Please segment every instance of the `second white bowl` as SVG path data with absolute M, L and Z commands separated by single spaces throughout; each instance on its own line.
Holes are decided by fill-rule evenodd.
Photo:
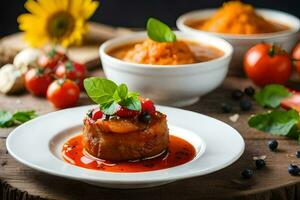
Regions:
M 183 106 L 192 104 L 199 100 L 199 97 L 213 90 L 222 83 L 227 73 L 233 50 L 232 46 L 229 43 L 222 39 L 204 34 L 196 36 L 191 36 L 181 32 L 176 32 L 177 38 L 180 39 L 191 40 L 206 45 L 215 47 L 223 51 L 224 55 L 216 59 L 210 61 L 183 65 L 162 65 L 140 64 L 132 63 L 121 60 L 111 56 L 107 52 L 110 50 L 124 45 L 142 41 L 147 38 L 146 32 L 138 32 L 130 35 L 110 40 L 101 45 L 99 51 L 104 72 L 107 77 L 108 78 L 118 83 L 126 83 L 130 90 L 137 91 L 143 96 L 153 99 L 156 103 L 175 106 Z
M 279 32 L 262 34 L 245 35 L 239 34 L 230 34 L 209 32 L 198 30 L 193 28 L 188 25 L 189 22 L 196 20 L 204 20 L 210 18 L 216 11 L 216 9 L 204 9 L 190 12 L 183 15 L 179 17 L 177 21 L 177 25 L 178 29 L 186 33 L 201 37 L 202 34 L 204 33 L 212 35 L 217 36 L 226 40 L 234 47 L 234 51 L 233 60 L 232 64 L 241 69 L 242 69 L 242 62 L 244 55 L 248 49 L 257 44 L 261 42 L 274 43 L 279 45 L 287 51 L 290 52 L 299 38 L 298 34 L 300 29 L 300 20 L 296 17 L 292 15 L 280 11 L 264 9 L 256 9 L 257 13 L 265 18 L 265 19 L 283 24 L 288 26 L 290 28 L 288 30 Z

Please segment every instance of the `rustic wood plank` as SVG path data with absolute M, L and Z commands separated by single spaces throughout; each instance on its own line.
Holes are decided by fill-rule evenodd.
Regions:
M 287 171 L 287 163 L 291 162 L 293 159 L 288 158 L 287 154 L 293 154 L 297 149 L 297 145 L 295 141 L 280 140 L 280 151 L 276 153 L 271 152 L 267 149 L 266 144 L 267 140 L 246 140 L 247 147 L 245 153 L 240 160 L 231 166 L 225 169 L 210 175 L 179 181 L 163 186 L 145 189 L 133 190 L 116 190 L 100 188 L 76 181 L 60 178 L 35 171 L 20 164 L 7 154 L 3 152 L 4 143 L 4 139 L 1 139 L 1 171 L 5 171 L 1 175 L 1 179 L 3 179 L 10 185 L 23 191 L 27 191 L 29 194 L 51 199 L 89 199 L 96 197 L 103 199 L 136 199 L 135 195 L 140 194 L 146 199 L 197 199 L 201 197 L 204 199 L 219 198 L 239 196 L 246 196 L 261 193 L 288 185 L 298 183 L 299 178 L 290 176 Z M 239 173 L 245 168 L 253 166 L 252 155 L 261 155 L 263 154 L 267 155 L 267 168 L 255 171 L 254 177 L 250 180 L 242 180 Z M 154 197 L 150 194 L 156 193 L 158 196 Z
M 242 135 L 246 142 L 246 149 L 244 155 L 234 164 L 224 169 L 212 174 L 208 175 L 175 182 L 167 185 L 152 188 L 133 190 L 121 190 L 100 188 L 76 181 L 48 175 L 31 169 L 15 161 L 11 156 L 7 154 L 5 147 L 5 138 L 12 129 L 0 129 L 0 178 L 2 181 L 0 188 L 0 196 L 3 191 L 3 187 L 12 194 L 25 196 L 24 199 L 39 197 L 50 199 L 135 199 L 168 199 L 221 199 L 225 198 L 232 199 L 297 199 L 300 195 L 299 193 L 300 181 L 299 177 L 290 176 L 287 171 L 288 164 L 292 162 L 300 163 L 300 160 L 292 157 L 299 148 L 297 141 L 288 139 L 283 137 L 276 137 L 279 142 L 279 152 L 270 152 L 266 144 L 268 140 L 275 137 L 249 128 L 247 124 L 247 120 L 251 114 L 264 110 L 255 105 L 251 112 L 244 112 L 240 111 L 238 103 L 230 99 L 230 91 L 235 87 L 243 88 L 251 83 L 246 79 L 229 77 L 226 80 L 223 85 L 215 91 L 205 96 L 196 104 L 185 108 L 217 118 L 229 124 L 238 130 Z M 20 109 L 37 109 L 40 115 L 55 110 L 47 101 L 41 98 L 35 98 L 28 94 L 23 94 L 19 96 L 0 96 L 0 101 L 1 109 L 13 110 Z M 255 170 L 255 176 L 250 180 L 242 180 L 239 173 L 246 168 L 254 168 L 252 156 L 267 155 L 267 168 L 260 170 Z M 234 106 L 233 113 L 229 114 L 222 114 L 220 106 L 222 102 L 230 103 Z M 229 120 L 229 116 L 235 113 L 240 113 L 240 118 L 235 124 Z M 78 105 L 90 104 L 92 102 L 82 93 L 82 97 Z M 99 70 L 91 73 L 92 75 L 99 76 L 103 76 L 102 72 Z M 16 199 L 14 195 L 11 199 Z
M 131 33 L 130 29 L 122 28 L 117 28 L 102 24 L 90 22 L 89 30 L 82 45 L 80 46 L 73 46 L 68 49 L 68 54 L 71 59 L 77 61 L 86 65 L 90 69 L 100 64 L 99 54 L 98 51 L 100 44 L 109 39 Z M 5 37 L 0 40 L 0 67 L 7 63 L 12 63 L 15 55 L 21 50 L 28 47 L 23 38 L 23 33 L 17 33 Z

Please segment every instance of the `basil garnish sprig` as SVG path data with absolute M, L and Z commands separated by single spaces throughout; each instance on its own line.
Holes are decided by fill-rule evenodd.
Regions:
M 300 116 L 298 112 L 294 109 L 286 110 L 277 110 L 282 100 L 293 95 L 287 88 L 281 85 L 275 84 L 271 84 L 266 86 L 256 93 L 254 97 L 255 101 L 260 105 L 266 108 L 274 109 L 268 112 L 255 115 L 251 116 L 248 122 L 248 125 L 253 128 L 257 129 L 261 131 L 269 133 L 276 136 L 284 136 L 292 138 L 298 138 L 298 142 L 300 143 Z
M 0 111 L 0 128 L 5 128 L 12 127 L 18 125 L 19 125 L 28 121 L 36 117 L 37 115 L 35 111 L 33 110 L 29 111 L 18 111 L 14 113 L 7 111 Z
M 285 111 L 279 111 L 275 110 L 270 112 L 265 113 L 256 115 L 251 117 L 248 122 L 249 126 L 257 129 L 264 132 L 267 132 L 273 135 L 285 136 L 293 138 L 298 138 L 299 142 L 300 136 L 300 131 L 298 126 L 300 119 L 299 113 L 296 111 L 292 109 L 293 110 Z
M 100 109 L 103 113 L 107 115 L 111 115 L 115 114 L 118 110 L 120 106 L 124 107 L 131 110 L 137 110 L 137 111 L 141 110 L 141 104 L 139 98 L 139 93 L 135 92 L 129 92 L 127 86 L 123 84 L 118 85 L 112 81 L 107 79 L 94 77 L 84 79 L 84 87 L 88 95 L 95 103 L 99 104 Z
M 149 18 L 147 22 L 147 33 L 148 37 L 154 41 L 159 42 L 175 42 L 176 40 L 176 36 L 175 34 L 169 26 L 157 19 L 153 18 Z
M 257 103 L 262 106 L 264 107 L 273 108 L 277 108 L 279 107 L 282 100 L 287 97 L 291 96 L 292 94 L 287 88 L 281 85 L 275 84 L 272 84 L 265 86 L 263 89 L 256 93 L 254 97 Z

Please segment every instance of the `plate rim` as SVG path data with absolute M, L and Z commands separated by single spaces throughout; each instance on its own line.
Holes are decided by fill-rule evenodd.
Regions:
M 57 176 L 71 179 L 76 180 L 85 181 L 89 181 L 102 183 L 117 184 L 128 183 L 126 184 L 144 183 L 167 182 L 184 179 L 210 174 L 225 168 L 229 166 L 233 163 L 239 159 L 244 152 L 245 148 L 245 142 L 243 138 L 238 131 L 226 123 L 214 118 L 197 112 L 166 106 L 155 105 L 159 108 L 169 109 L 191 113 L 199 115 L 203 117 L 209 118 L 210 120 L 217 121 L 222 124 L 235 131 L 236 136 L 238 136 L 241 141 L 242 146 L 239 152 L 232 158 L 226 162 L 220 165 L 206 169 L 204 173 L 202 171 L 188 172 L 184 175 L 175 176 L 169 177 L 168 176 L 160 177 L 153 176 L 151 179 L 139 180 L 130 179 L 122 180 L 113 180 L 109 178 L 89 177 L 85 177 L 73 176 L 69 174 L 57 172 L 53 172 L 53 170 L 39 166 L 23 159 L 14 153 L 9 144 L 15 134 L 25 126 L 38 120 L 49 117 L 49 116 L 73 110 L 82 109 L 86 108 L 86 109 L 90 108 L 96 105 L 92 104 L 90 105 L 80 106 L 78 107 L 65 109 L 52 112 L 42 115 L 34 119 L 27 122 L 16 128 L 10 133 L 6 139 L 6 147 L 8 152 L 14 159 L 28 167 L 41 172 Z M 118 175 L 127 174 L 148 174 L 150 175 L 156 172 L 163 172 L 169 170 L 170 168 L 165 169 L 146 172 L 132 173 L 105 172 L 101 171 L 102 173 L 113 174 L 120 174 Z M 71 167 L 82 168 L 80 167 L 69 164 Z M 55 156 L 53 155 L 57 159 L 64 162 Z M 207 143 L 204 139 L 204 142 L 207 146 Z M 183 165 L 179 165 L 178 168 Z

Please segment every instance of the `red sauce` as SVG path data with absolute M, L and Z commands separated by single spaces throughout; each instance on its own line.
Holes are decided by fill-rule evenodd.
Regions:
M 164 169 L 180 165 L 188 162 L 192 160 L 195 156 L 196 152 L 194 147 L 188 142 L 178 137 L 170 135 L 169 142 L 169 147 L 168 151 L 164 152 L 159 156 L 151 159 L 145 160 L 133 161 L 119 162 L 115 163 L 95 158 L 85 152 L 83 146 L 82 140 L 82 136 L 80 135 L 74 137 L 70 139 L 64 144 L 62 152 L 63 157 L 65 161 L 71 164 L 81 167 L 89 169 L 99 170 L 111 172 L 143 172 Z

